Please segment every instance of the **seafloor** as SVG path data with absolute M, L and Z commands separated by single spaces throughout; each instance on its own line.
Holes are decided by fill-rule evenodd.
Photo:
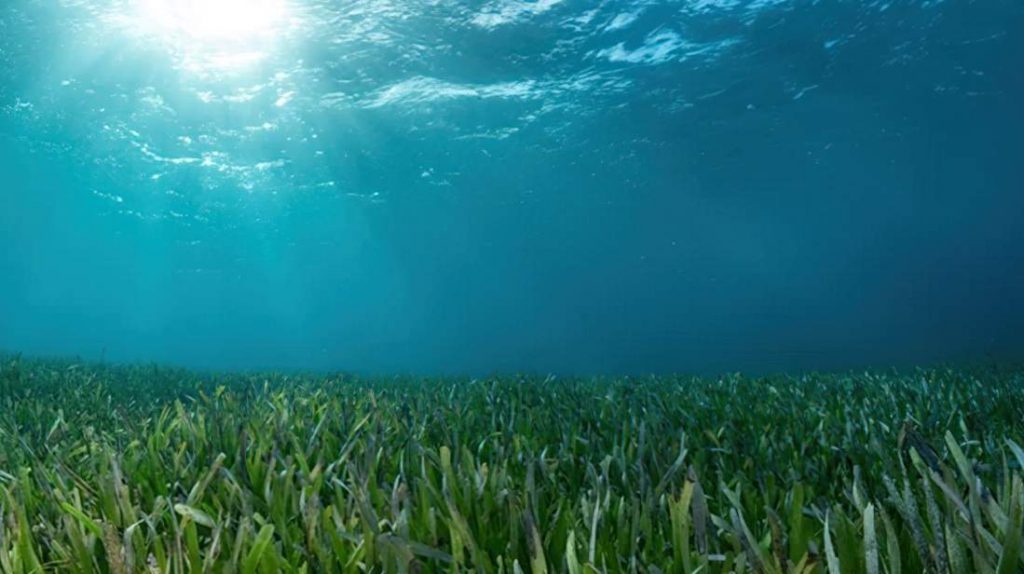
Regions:
M 1010 573 L 1022 571 L 1024 370 L 1004 368 L 942 369 L 766 377 L 573 379 L 525 377 L 466 379 L 381 378 L 273 374 L 203 374 L 154 366 L 119 366 L 7 358 L 0 367 L 0 567 L 3 573 L 56 572 L 508 572 L 793 573 Z

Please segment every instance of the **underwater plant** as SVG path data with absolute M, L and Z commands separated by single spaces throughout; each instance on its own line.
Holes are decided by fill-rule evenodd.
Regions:
M 1012 573 L 1024 570 L 1021 548 L 1024 519 L 1024 373 L 999 369 L 950 369 L 763 377 L 571 379 L 508 377 L 482 379 L 368 378 L 347 375 L 203 374 L 155 366 L 120 366 L 5 358 L 0 376 L 0 573 L 94 573 L 448 572 L 849 573 Z

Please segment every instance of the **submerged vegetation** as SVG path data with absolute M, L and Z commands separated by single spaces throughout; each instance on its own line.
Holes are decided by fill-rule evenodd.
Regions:
M 475 572 L 824 573 L 1013 573 L 1022 571 L 1024 374 L 1002 370 L 924 370 L 899 374 L 867 373 L 766 378 L 740 377 L 570 380 L 523 377 L 473 380 L 373 379 L 272 374 L 204 375 L 150 366 L 112 366 L 4 359 L 0 378 L 0 573 L 58 572 Z

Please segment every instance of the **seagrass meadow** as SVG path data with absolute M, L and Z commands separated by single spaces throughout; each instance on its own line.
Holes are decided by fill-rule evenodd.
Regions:
M 7 358 L 0 369 L 0 569 L 9 574 L 37 572 L 109 573 L 434 572 L 861 573 L 1013 573 L 1022 571 L 1024 373 L 1016 369 L 926 370 L 756 378 L 740 376 L 576 380 L 526 377 L 444 379 L 266 374 L 202 374 L 155 366 L 120 366 Z

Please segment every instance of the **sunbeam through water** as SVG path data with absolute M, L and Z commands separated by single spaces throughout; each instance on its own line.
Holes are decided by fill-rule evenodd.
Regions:
M 293 21 L 293 15 L 287 0 L 137 0 L 125 17 L 120 19 L 130 33 L 141 39 L 158 42 L 171 50 L 181 68 L 199 74 L 213 74 L 243 71 L 247 68 L 262 61 L 271 54 Z

